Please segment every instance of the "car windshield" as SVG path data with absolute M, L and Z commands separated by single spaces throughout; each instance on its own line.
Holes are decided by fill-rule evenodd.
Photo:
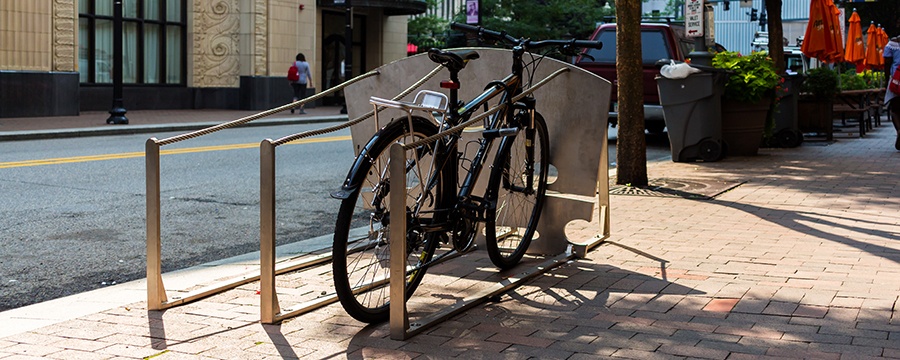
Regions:
M 665 36 L 661 30 L 646 29 L 641 31 L 642 54 L 643 64 L 652 65 L 661 59 L 667 59 L 671 57 L 669 48 L 669 44 L 665 40 Z M 616 59 L 616 47 L 607 45 L 616 43 L 616 32 L 613 30 L 605 30 L 599 32 L 595 40 L 601 41 L 604 45 L 602 49 L 590 49 L 588 54 L 594 58 L 593 62 L 610 63 L 615 63 Z M 588 57 L 582 61 L 591 61 Z

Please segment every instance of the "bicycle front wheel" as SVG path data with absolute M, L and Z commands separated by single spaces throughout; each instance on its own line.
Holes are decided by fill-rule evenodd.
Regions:
M 490 205 L 486 212 L 485 234 L 487 251 L 492 262 L 501 269 L 507 269 L 516 265 L 522 258 L 535 235 L 546 191 L 549 162 L 549 143 L 547 127 L 541 115 L 535 112 L 533 128 L 527 128 L 514 136 L 503 138 L 492 168 L 485 198 Z
M 389 175 L 390 147 L 395 142 L 408 143 L 436 134 L 437 127 L 423 118 L 414 117 L 411 130 L 406 118 L 396 120 L 377 133 L 361 152 L 348 179 L 357 184 L 355 190 L 342 201 L 334 233 L 333 266 L 334 286 L 340 302 L 349 315 L 362 322 L 373 323 L 387 321 L 389 316 L 390 284 L 390 224 L 400 221 L 407 221 L 407 262 L 406 297 L 410 297 L 426 272 L 421 265 L 431 260 L 440 240 L 436 234 L 423 232 L 420 227 L 434 221 L 435 215 L 433 208 L 440 199 L 440 174 L 431 169 L 434 143 L 430 143 L 407 151 L 406 179 L 391 179 Z M 391 190 L 407 192 L 406 214 L 391 214 L 389 196 Z M 427 181 L 431 178 L 437 179 L 437 185 L 428 190 Z

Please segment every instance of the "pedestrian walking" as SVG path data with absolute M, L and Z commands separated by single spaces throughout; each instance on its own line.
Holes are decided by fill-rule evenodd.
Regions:
M 310 66 L 306 61 L 304 53 L 298 53 L 293 64 L 288 73 L 288 80 L 289 80 L 293 90 L 293 101 L 295 102 L 306 97 L 306 90 L 311 79 Z M 304 105 L 300 105 L 299 114 L 305 114 Z M 292 115 L 295 111 L 292 107 L 291 111 Z
M 883 52 L 885 70 L 889 85 L 886 91 L 884 99 L 888 107 L 893 124 L 897 133 L 897 138 L 895 142 L 895 149 L 900 150 L 900 97 L 900 93 L 891 90 L 890 84 L 897 78 L 896 72 L 900 66 L 900 34 L 890 39 Z

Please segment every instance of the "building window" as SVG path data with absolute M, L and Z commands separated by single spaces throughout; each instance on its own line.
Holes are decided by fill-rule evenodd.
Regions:
M 112 84 L 113 44 L 113 1 L 122 1 L 123 23 L 123 84 L 160 84 L 185 85 L 186 7 L 186 0 L 82 0 L 78 2 L 79 20 L 79 63 L 80 83 Z

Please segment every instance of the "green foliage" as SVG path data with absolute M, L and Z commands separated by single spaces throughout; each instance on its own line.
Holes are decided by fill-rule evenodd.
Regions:
M 595 0 L 482 0 L 481 4 L 482 26 L 489 29 L 503 31 L 517 37 L 523 37 L 537 40 L 548 39 L 563 39 L 570 38 L 587 39 L 595 29 L 597 23 L 603 21 L 604 16 L 614 15 L 613 1 L 609 1 L 610 9 L 601 6 L 601 1 Z M 465 23 L 465 13 L 463 7 L 453 19 L 458 22 Z
M 806 77 L 801 86 L 801 92 L 810 93 L 814 97 L 821 100 L 831 100 L 840 90 L 838 86 L 838 75 L 836 71 L 826 67 L 821 67 L 809 70 Z
M 878 71 L 866 70 L 861 73 L 857 73 L 853 70 L 849 70 L 841 75 L 842 82 L 841 87 L 846 90 L 858 90 L 883 88 L 885 87 L 884 80 L 884 72 Z M 845 81 L 850 87 L 844 85 Z
M 408 41 L 418 46 L 420 52 L 425 51 L 433 47 L 440 48 L 446 47 L 447 36 L 446 32 L 450 22 L 435 15 L 424 15 L 413 18 L 409 18 L 407 30 L 408 36 Z M 429 9 L 435 9 L 438 5 L 438 0 L 427 0 L 426 2 Z
M 668 0 L 664 10 L 661 14 L 665 16 L 677 16 L 676 20 L 683 19 L 684 0 Z
M 865 80 L 861 76 L 857 76 L 856 70 L 852 69 L 840 74 L 840 86 L 842 90 L 862 90 L 867 89 L 867 85 Z
M 867 83 L 868 88 L 873 89 L 886 87 L 885 80 L 885 73 L 882 71 L 867 70 L 860 74 Z
M 729 77 L 724 94 L 726 98 L 744 102 L 755 103 L 767 96 L 774 96 L 774 91 L 782 80 L 776 71 L 774 62 L 768 57 L 766 52 L 755 52 L 743 57 L 739 52 L 727 51 L 717 53 L 713 59 L 713 66 L 717 68 L 726 69 L 733 72 Z

